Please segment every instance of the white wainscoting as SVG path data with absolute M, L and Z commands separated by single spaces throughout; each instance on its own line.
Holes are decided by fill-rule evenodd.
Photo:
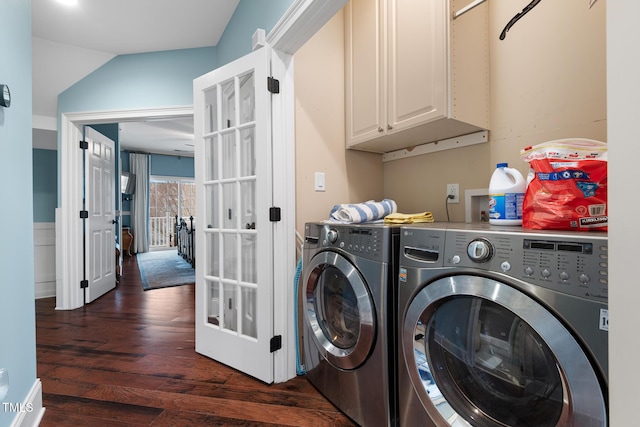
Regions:
M 33 385 L 24 402 L 17 404 L 13 408 L 5 403 L 3 409 L 7 408 L 8 410 L 17 409 L 15 417 L 10 427 L 38 427 L 44 415 L 45 409 L 43 406 L 42 397 L 42 385 L 40 379 L 37 378 Z
M 56 252 L 55 223 L 34 223 L 34 236 L 35 298 L 56 297 Z

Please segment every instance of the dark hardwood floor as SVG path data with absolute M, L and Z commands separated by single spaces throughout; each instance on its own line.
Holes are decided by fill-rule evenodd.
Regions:
M 37 336 L 37 373 L 43 385 L 43 404 L 46 410 L 41 426 L 201 426 L 208 425 L 231 426 L 285 425 L 292 426 L 353 426 L 352 422 L 317 392 L 304 377 L 297 377 L 285 383 L 268 385 L 196 353 L 194 349 L 194 285 L 143 291 L 135 257 L 127 257 L 124 262 L 122 280 L 115 290 L 83 308 L 70 311 L 55 311 L 55 298 L 36 300 Z

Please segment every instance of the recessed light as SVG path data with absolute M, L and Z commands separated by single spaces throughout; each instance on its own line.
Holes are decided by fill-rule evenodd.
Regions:
M 58 2 L 62 4 L 70 6 L 74 6 L 78 4 L 78 0 L 55 0 Z

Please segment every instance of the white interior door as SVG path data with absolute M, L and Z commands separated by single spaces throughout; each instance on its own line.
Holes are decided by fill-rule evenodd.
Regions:
M 115 142 L 87 126 L 85 130 L 85 140 L 88 144 L 85 154 L 85 207 L 87 214 L 85 229 L 85 243 L 86 293 L 86 302 L 91 302 L 115 287 L 116 280 L 115 269 L 115 186 Z
M 273 199 L 272 182 L 272 155 L 270 115 L 270 94 L 267 89 L 267 79 L 269 67 L 269 49 L 265 47 L 196 79 L 194 86 L 195 165 L 197 227 L 196 238 L 196 351 L 268 383 L 274 382 L 273 354 L 269 348 L 273 332 L 273 243 L 274 227 L 269 214 Z

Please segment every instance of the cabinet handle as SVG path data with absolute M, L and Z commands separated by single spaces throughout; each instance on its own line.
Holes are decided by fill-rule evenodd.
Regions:
M 394 129 L 393 128 L 393 126 L 389 125 L 387 125 L 387 129 L 390 130 Z
M 378 132 L 382 132 L 385 130 L 381 127 L 379 127 L 378 130 Z

